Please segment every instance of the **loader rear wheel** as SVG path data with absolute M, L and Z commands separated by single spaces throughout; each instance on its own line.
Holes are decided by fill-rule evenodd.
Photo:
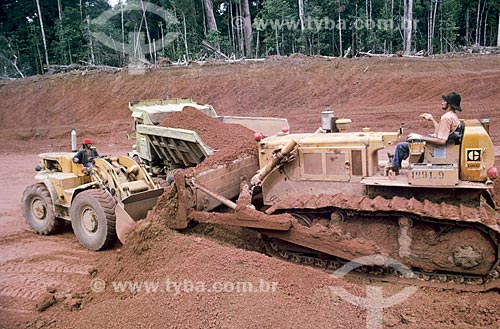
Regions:
M 71 221 L 73 230 L 80 243 L 88 249 L 96 251 L 104 249 L 116 241 L 116 233 L 115 226 L 116 220 L 115 209 L 116 203 L 113 197 L 107 191 L 103 190 L 92 189 L 79 193 L 74 200 L 70 212 Z
M 44 184 L 40 183 L 29 186 L 25 190 L 22 199 L 22 203 L 24 216 L 28 225 L 38 234 L 46 235 L 55 233 L 59 227 L 63 225 L 63 220 L 55 217 L 53 204 L 50 193 Z

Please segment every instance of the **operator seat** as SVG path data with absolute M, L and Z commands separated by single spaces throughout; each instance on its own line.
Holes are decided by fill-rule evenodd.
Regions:
M 449 135 L 447 142 L 443 145 L 439 145 L 428 143 L 426 144 L 424 154 L 424 163 L 437 164 L 459 164 L 460 158 L 460 147 L 464 130 L 464 123 L 462 120 L 457 128 L 453 133 Z

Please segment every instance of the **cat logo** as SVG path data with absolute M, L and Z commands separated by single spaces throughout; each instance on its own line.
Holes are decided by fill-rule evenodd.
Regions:
M 477 162 L 481 161 L 481 149 L 467 149 L 466 151 L 466 155 L 467 161 Z

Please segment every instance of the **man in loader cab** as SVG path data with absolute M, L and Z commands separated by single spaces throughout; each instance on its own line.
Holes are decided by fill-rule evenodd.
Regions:
M 457 130 L 461 129 L 459 119 L 455 111 L 461 112 L 462 110 L 460 106 L 461 100 L 461 96 L 454 92 L 452 92 L 447 95 L 442 96 L 443 100 L 441 107 L 446 112 L 442 115 L 439 124 L 436 121 L 430 113 L 424 113 L 419 116 L 424 119 L 432 122 L 434 126 L 434 133 L 429 135 L 422 135 L 414 133 L 410 133 L 408 136 L 407 141 L 418 140 L 433 144 L 442 145 L 446 144 L 448 140 Z M 393 160 L 391 170 L 397 175 L 401 166 L 402 161 L 409 157 L 409 142 L 401 142 L 397 145 Z
M 77 153 L 73 159 L 74 164 L 75 163 L 80 163 L 84 165 L 85 167 L 89 167 L 93 165 L 92 164 L 93 159 L 99 157 L 99 155 L 96 150 L 95 147 L 92 147 L 92 143 L 90 139 L 89 138 L 85 138 L 82 143 L 82 147 L 78 153 Z

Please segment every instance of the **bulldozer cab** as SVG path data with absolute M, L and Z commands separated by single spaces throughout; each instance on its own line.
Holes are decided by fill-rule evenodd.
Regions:
M 421 142 L 414 142 L 409 145 L 410 152 L 409 163 L 409 178 L 411 183 L 415 184 L 415 173 L 411 173 L 416 170 L 422 172 L 422 169 L 427 168 L 443 169 L 450 173 L 440 177 L 444 179 L 442 183 L 446 185 L 458 184 L 459 181 L 484 182 L 487 180 L 486 170 L 494 164 L 494 152 L 493 145 L 485 128 L 479 120 L 461 120 L 459 127 L 449 137 L 446 144 L 442 145 L 438 145 L 429 143 L 425 144 Z
M 462 119 L 462 121 L 457 128 L 448 138 L 447 143 L 443 145 L 429 144 L 431 143 L 426 144 L 420 141 L 410 142 L 409 147 L 410 154 L 409 159 L 409 164 L 416 163 L 445 164 L 454 164 L 458 165 L 460 157 L 460 147 L 464 131 L 464 124 Z

